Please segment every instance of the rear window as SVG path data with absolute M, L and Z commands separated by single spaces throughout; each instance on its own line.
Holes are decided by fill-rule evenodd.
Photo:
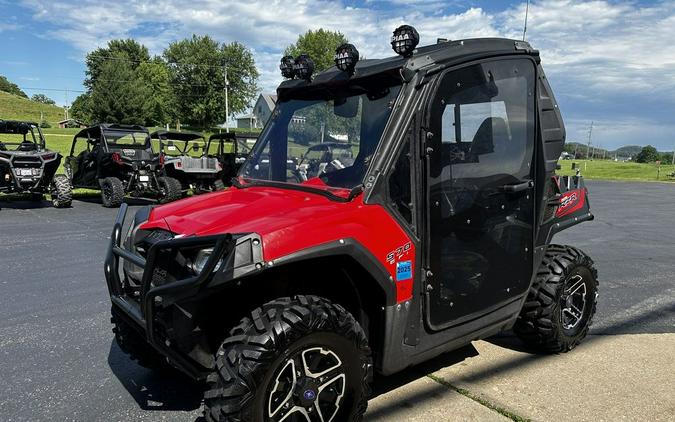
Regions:
M 119 146 L 130 147 L 145 148 L 150 146 L 150 138 L 148 133 L 142 132 L 111 131 L 106 131 L 104 134 L 106 141 L 109 146 Z

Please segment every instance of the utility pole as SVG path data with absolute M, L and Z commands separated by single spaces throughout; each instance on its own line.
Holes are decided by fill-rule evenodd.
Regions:
M 673 152 L 672 163 L 670 164 L 675 165 L 675 146 L 674 144 Z
M 529 11 L 529 0 L 527 0 L 526 7 L 526 11 L 524 25 L 523 36 L 522 40 L 525 41 L 527 27 L 527 23 Z
M 227 68 L 228 67 L 224 66 L 225 89 L 225 111 L 226 117 L 225 121 L 226 133 L 229 133 L 229 105 L 228 98 L 229 82 L 228 77 Z
M 589 130 L 588 135 L 587 154 L 587 159 L 589 159 L 591 158 L 590 153 L 591 144 L 591 140 L 593 125 L 594 122 L 592 120 Z

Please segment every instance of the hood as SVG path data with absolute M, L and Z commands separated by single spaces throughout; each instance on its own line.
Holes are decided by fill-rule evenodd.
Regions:
M 183 236 L 202 236 L 229 233 L 256 233 L 262 237 L 263 259 L 272 265 L 275 260 L 299 252 L 335 244 L 345 244 L 344 240 L 349 239 L 362 246 L 388 273 L 390 278 L 400 280 L 397 284 L 397 301 L 405 300 L 412 295 L 412 278 L 404 280 L 397 279 L 396 261 L 407 260 L 407 264 L 414 265 L 415 252 L 410 239 L 396 221 L 382 206 L 375 204 L 364 204 L 362 193 L 348 202 L 338 202 L 318 194 L 274 187 L 251 186 L 243 189 L 234 188 L 209 194 L 195 196 L 154 208 L 150 214 L 148 221 L 142 225 L 143 229 L 161 228 Z
M 337 202 L 317 194 L 272 187 L 248 187 L 243 189 L 233 188 L 218 192 L 192 197 L 154 208 L 144 228 L 160 227 L 177 234 L 202 236 L 226 233 L 242 233 L 255 232 L 261 235 L 268 235 L 311 220 L 315 220 L 353 209 L 356 203 L 361 204 L 361 199 L 357 198 L 350 203 Z

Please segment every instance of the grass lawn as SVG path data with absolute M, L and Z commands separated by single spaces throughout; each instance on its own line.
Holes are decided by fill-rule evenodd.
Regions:
M 38 103 L 15 95 L 0 91 L 0 119 L 11 120 L 25 120 L 40 123 L 41 114 L 53 127 L 59 121 L 64 118 L 64 112 L 63 108 L 57 106 Z
M 571 168 L 574 162 L 580 167 L 582 176 L 588 179 L 651 181 L 675 181 L 675 178 L 669 176 L 675 172 L 675 166 L 668 164 L 661 165 L 657 175 L 657 166 L 653 163 L 617 162 L 609 160 L 563 160 L 559 162 L 561 169 L 557 173 L 561 175 L 574 175 L 576 171 Z

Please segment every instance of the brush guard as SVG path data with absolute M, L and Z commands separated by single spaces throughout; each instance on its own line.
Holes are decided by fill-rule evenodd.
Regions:
M 196 296 L 206 289 L 221 286 L 233 279 L 262 270 L 263 257 L 260 237 L 254 233 L 236 235 L 228 234 L 208 236 L 191 236 L 158 241 L 149 248 L 145 257 L 122 247 L 122 231 L 128 207 L 124 202 L 120 208 L 114 224 L 106 257 L 104 271 L 112 305 L 118 308 L 124 320 L 146 338 L 147 342 L 165 356 L 176 367 L 196 379 L 203 378 L 204 372 L 194 361 L 171 347 L 171 342 L 156 328 L 158 315 L 164 310 L 182 300 Z M 176 251 L 214 248 L 200 273 L 175 280 L 166 281 L 166 270 L 162 268 L 162 263 L 167 257 L 176 256 Z M 126 261 L 143 270 L 139 292 L 131 295 L 120 276 L 120 261 Z M 162 321 L 162 326 L 168 321 Z

